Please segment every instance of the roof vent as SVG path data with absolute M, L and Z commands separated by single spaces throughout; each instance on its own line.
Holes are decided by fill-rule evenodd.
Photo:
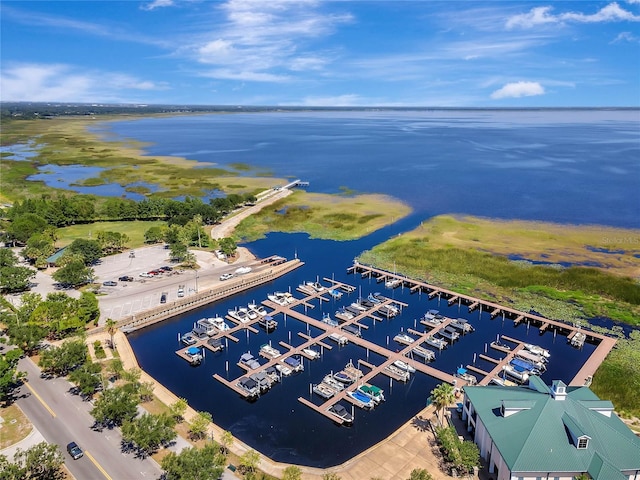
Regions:
M 566 399 L 567 392 L 566 391 L 566 384 L 560 380 L 556 380 L 552 382 L 551 393 L 552 397 L 556 400 L 562 401 Z

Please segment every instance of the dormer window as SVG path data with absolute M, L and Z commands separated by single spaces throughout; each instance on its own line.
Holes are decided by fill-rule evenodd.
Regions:
M 582 436 L 578 438 L 577 447 L 577 449 L 586 449 L 588 448 L 589 438 L 588 436 Z

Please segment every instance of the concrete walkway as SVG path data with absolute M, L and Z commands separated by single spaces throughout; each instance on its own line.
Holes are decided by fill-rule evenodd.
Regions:
M 0 455 L 6 456 L 9 460 L 13 459 L 17 449 L 24 451 L 41 442 L 46 441 L 40 432 L 34 427 L 36 426 L 31 425 L 32 430 L 25 438 L 14 444 L 4 449 L 0 450 Z

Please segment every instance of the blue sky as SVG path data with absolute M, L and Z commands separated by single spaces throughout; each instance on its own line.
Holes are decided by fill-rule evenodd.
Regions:
M 640 106 L 640 0 L 590 1 L 377 1 L 261 0 L 40 1 L 2 0 L 1 9 L 0 100 L 107 103 L 311 106 L 439 106 L 464 107 Z

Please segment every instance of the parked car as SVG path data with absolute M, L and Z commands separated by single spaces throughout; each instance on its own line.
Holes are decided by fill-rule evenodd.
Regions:
M 145 278 L 149 278 L 153 277 L 153 275 L 147 272 L 143 272 L 139 274 L 139 276 Z
M 163 292 L 160 298 L 160 303 L 166 303 L 167 299 L 167 293 Z
M 163 266 L 159 268 L 159 270 L 167 272 L 169 272 L 173 270 L 173 268 L 169 266 Z
M 234 275 L 231 273 L 225 273 L 220 276 L 220 280 L 222 281 L 227 280 L 233 278 Z
M 81 448 L 74 442 L 70 442 L 66 447 L 67 451 L 71 456 L 75 461 L 83 456 L 83 452 Z
M 184 297 L 185 295 L 185 291 L 183 286 L 180 286 L 177 291 L 177 296 L 180 297 Z
M 125 282 L 133 282 L 134 280 L 134 278 L 130 276 L 122 276 L 117 280 Z
M 115 281 L 106 281 L 102 283 L 104 284 L 102 285 L 107 286 L 117 286 L 117 282 Z

